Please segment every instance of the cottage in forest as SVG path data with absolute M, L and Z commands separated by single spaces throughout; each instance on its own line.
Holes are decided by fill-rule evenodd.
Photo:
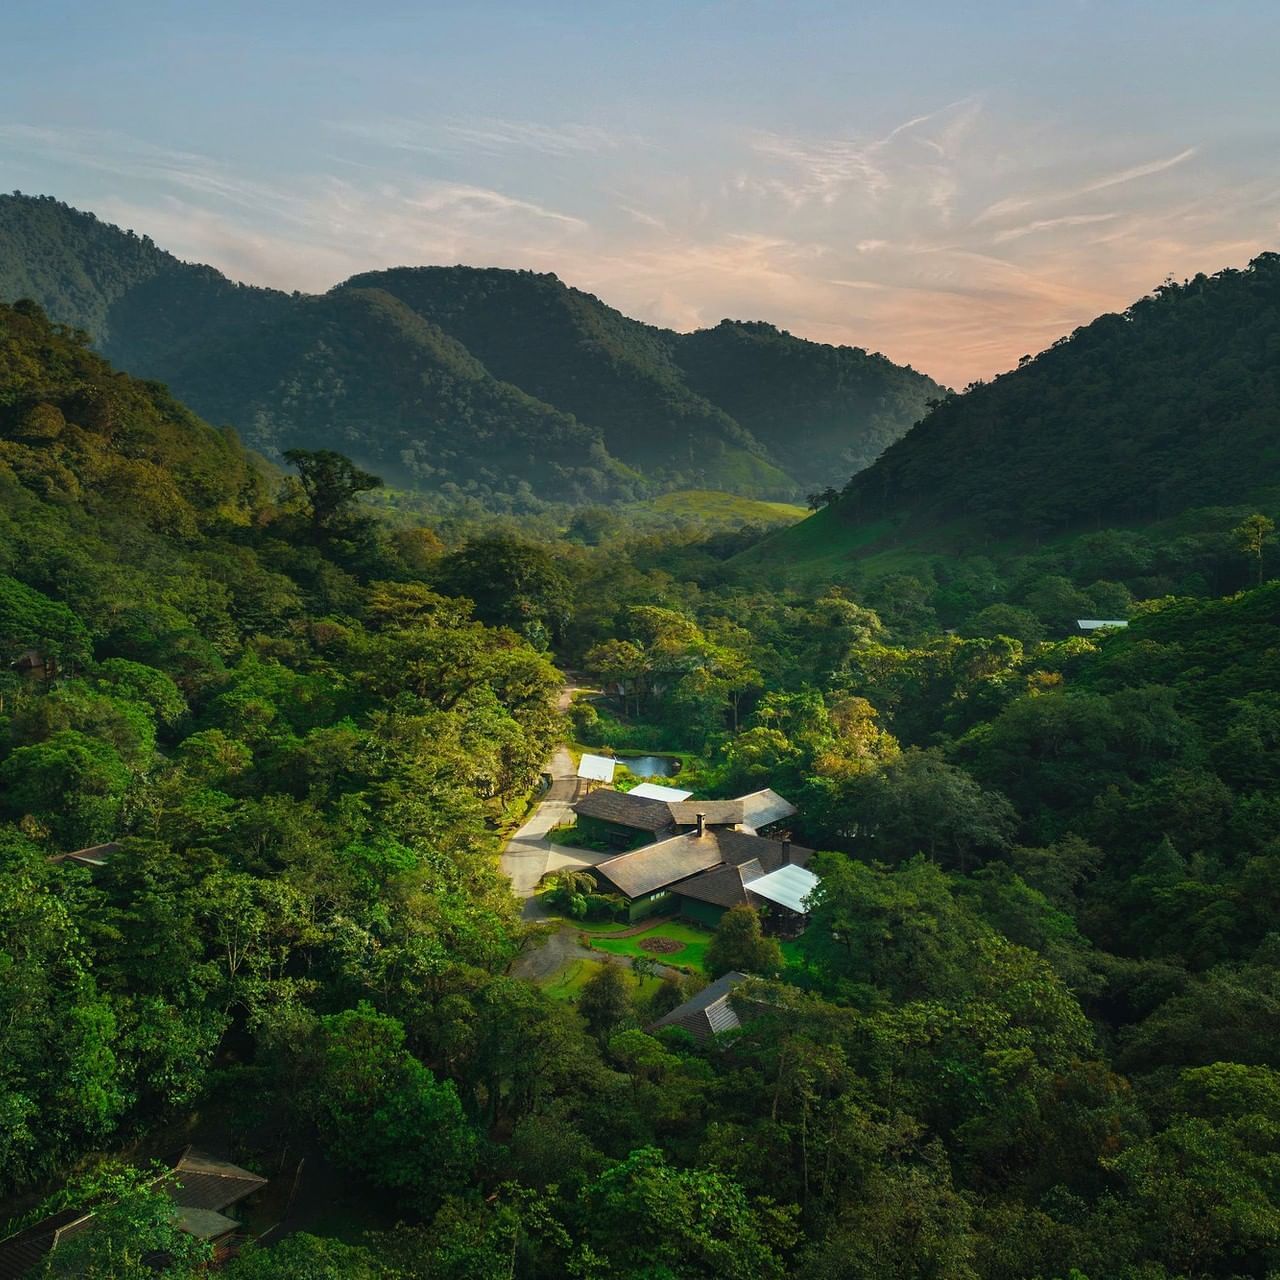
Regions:
M 169 1170 L 161 1174 L 154 1185 L 173 1202 L 175 1223 L 186 1233 L 213 1244 L 216 1260 L 228 1257 L 240 1241 L 244 1226 L 226 1211 L 266 1185 L 267 1179 L 235 1165 L 189 1147 L 173 1160 Z M 80 1208 L 70 1208 L 57 1212 L 0 1241 L 0 1280 L 20 1280 L 59 1246 L 92 1227 L 93 1211 Z
M 741 1018 L 731 999 L 734 988 L 747 980 L 747 975 L 731 971 L 712 982 L 699 993 L 652 1023 L 648 1028 L 651 1033 L 668 1027 L 678 1027 L 687 1032 L 700 1044 L 711 1043 L 717 1035 L 739 1029 L 742 1025 Z

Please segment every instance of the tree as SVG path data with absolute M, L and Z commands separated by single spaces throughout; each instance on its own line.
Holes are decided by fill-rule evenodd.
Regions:
M 565 868 L 555 874 L 551 887 L 545 896 L 548 905 L 564 910 L 566 914 L 576 919 L 584 918 L 587 911 L 587 896 L 595 892 L 596 882 L 589 873 L 571 868 Z
M 1275 532 L 1276 526 L 1273 520 L 1262 514 L 1256 513 L 1249 516 L 1233 530 L 1232 535 L 1238 548 L 1256 562 L 1256 583 L 1261 587 L 1264 571 L 1264 555 L 1266 544 Z
M 379 488 L 384 484 L 381 478 L 359 468 L 346 456 L 330 450 L 290 449 L 284 453 L 283 458 L 297 469 L 300 482 L 309 502 L 312 527 L 318 535 L 333 532 L 346 522 L 360 493 Z
M 739 1184 L 724 1174 L 700 1168 L 682 1169 L 671 1167 L 658 1149 L 641 1148 L 603 1172 L 584 1192 L 581 1216 L 592 1243 L 610 1263 L 606 1274 L 629 1280 L 678 1276 L 685 1280 L 768 1280 L 784 1275 L 781 1254 L 797 1236 L 791 1214 L 767 1202 L 752 1204 Z
M 396 1273 L 385 1268 L 374 1251 L 364 1247 L 347 1244 L 337 1239 L 297 1233 L 269 1247 L 250 1246 L 217 1272 L 223 1280 L 391 1280 Z
M 546 548 L 500 532 L 475 537 L 440 563 L 437 583 L 449 594 L 467 597 L 475 603 L 477 617 L 487 625 L 511 627 L 542 649 L 561 636 L 570 614 L 569 581 Z
M 998 792 L 985 790 L 964 770 L 946 762 L 934 751 L 910 750 L 856 781 L 856 792 L 862 808 L 864 830 L 873 837 L 876 855 L 897 860 L 922 852 L 935 860 L 964 871 L 974 851 L 1000 851 L 1007 847 L 1016 825 L 1016 814 L 1007 799 Z
M 772 976 L 782 971 L 785 962 L 777 940 L 763 935 L 759 914 L 751 905 L 743 903 L 730 908 L 721 918 L 706 952 L 706 967 L 714 978 L 734 970 L 759 976 Z
M 78 1280 L 152 1280 L 153 1276 L 190 1277 L 212 1258 L 211 1246 L 180 1229 L 172 1199 L 154 1183 L 158 1172 L 110 1165 L 68 1189 L 67 1201 L 77 1207 L 89 1205 L 94 1211 L 86 1229 L 55 1247 L 38 1274 L 44 1278 L 66 1277 Z M 157 1270 L 156 1257 L 163 1258 Z
M 403 1024 L 363 1003 L 357 1008 L 322 1018 L 306 1051 L 310 1064 L 304 1098 L 304 1113 L 314 1117 L 329 1154 L 340 1163 L 399 1196 L 404 1204 L 420 1212 L 433 1208 L 445 1194 L 467 1186 L 476 1160 L 477 1136 L 464 1117 L 453 1083 L 437 1081 L 431 1072 L 406 1050 Z
M 606 961 L 584 985 L 578 1000 L 578 1008 L 592 1033 L 603 1042 L 611 1032 L 631 1016 L 631 1006 L 629 984 L 621 966 Z
M 130 781 L 130 772 L 110 743 L 66 728 L 47 741 L 17 748 L 0 766 L 0 809 L 16 819 L 28 816 L 47 826 L 58 842 L 71 849 L 113 839 L 119 834 L 121 805 Z

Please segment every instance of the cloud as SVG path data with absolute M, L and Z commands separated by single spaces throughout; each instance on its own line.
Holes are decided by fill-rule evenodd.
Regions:
M 582 219 L 547 208 L 534 202 L 514 198 L 492 190 L 461 184 L 444 183 L 431 186 L 418 195 L 408 198 L 407 204 L 433 214 L 448 213 L 460 214 L 465 218 L 493 218 L 514 214 L 526 214 L 577 229 L 586 229 L 587 223 Z
M 551 157 L 575 157 L 648 144 L 638 136 L 610 132 L 598 126 L 574 123 L 551 126 L 535 122 L 483 117 L 473 119 L 447 118 L 424 120 L 390 115 L 355 121 L 330 122 L 329 128 L 340 134 L 394 150 L 443 154 L 454 153 L 496 155 L 511 151 L 523 150 Z
M 1102 213 L 1064 215 L 1059 217 L 1036 220 L 1023 225 L 1005 229 L 993 236 L 993 243 L 1001 244 L 1027 236 L 1071 227 L 1092 225 L 1113 220 L 1119 215 L 1115 211 Z
M 1028 196 L 1008 197 L 990 205 L 974 219 L 975 225 L 1022 213 L 1032 208 L 1056 204 L 1090 195 L 1146 177 L 1161 173 L 1178 166 L 1197 153 L 1198 148 L 1193 146 L 1185 148 L 1172 156 L 1134 165 L 1067 190 Z
M 927 113 L 911 116 L 877 138 L 843 137 L 807 139 L 773 133 L 759 133 L 750 141 L 753 152 L 791 171 L 788 177 L 741 175 L 740 188 L 777 196 L 795 209 L 813 201 L 830 206 L 852 187 L 876 200 L 904 185 L 922 182 L 929 201 L 938 209 L 947 212 L 956 186 L 945 163 L 979 116 L 981 105 L 976 99 L 964 99 Z M 926 135 L 922 127 L 934 125 L 933 136 Z

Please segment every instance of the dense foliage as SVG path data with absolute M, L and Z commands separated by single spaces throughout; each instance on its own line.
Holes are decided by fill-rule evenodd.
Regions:
M 1190 506 L 1241 500 L 1257 487 L 1280 482 L 1273 443 L 1280 398 L 1280 255 L 1264 254 L 1244 269 L 1164 285 L 1123 313 L 1102 316 L 1012 371 L 937 403 L 918 428 L 889 449 L 876 466 L 852 479 L 838 512 L 848 522 L 888 516 L 906 523 L 961 519 L 988 533 L 1029 535 L 1037 532 L 1167 518 Z
M 209 420 L 233 424 L 249 444 L 274 457 L 289 447 L 330 448 L 349 454 L 398 484 L 530 509 L 538 499 L 576 502 L 623 499 L 649 491 L 694 486 L 751 495 L 795 497 L 831 474 L 866 464 L 919 417 L 936 383 L 862 350 L 809 343 L 771 329 L 743 343 L 681 335 L 634 321 L 551 275 L 466 267 L 401 269 L 359 275 L 320 298 L 235 285 L 210 268 L 181 263 L 146 241 L 51 200 L 0 196 L 0 299 L 34 298 L 56 319 L 89 330 L 111 360 L 137 374 L 162 379 Z
M 0 1149 L 3 1194 L 57 1187 L 71 1167 L 188 1126 L 219 1124 L 241 1160 L 267 1169 L 285 1146 L 304 1151 L 364 1213 L 246 1251 L 224 1271 L 233 1278 L 829 1277 L 833 1280 L 1267 1280 L 1280 1272 L 1280 614 L 1272 510 L 1197 506 L 1143 530 L 1101 529 L 1032 550 L 961 556 L 926 553 L 819 590 L 784 589 L 750 566 L 751 532 L 635 529 L 620 516 L 576 520 L 566 540 L 546 525 L 455 521 L 434 531 L 374 522 L 361 500 L 375 478 L 330 451 L 295 452 L 298 480 L 275 475 L 153 386 L 113 373 L 75 336 L 26 306 L 0 309 L 0 642 L 19 665 L 0 680 Z M 705 948 L 708 971 L 747 970 L 744 1024 L 726 1050 L 651 1025 L 690 991 L 679 973 L 641 987 L 618 965 L 602 965 L 570 1001 L 509 971 L 535 945 L 494 860 L 502 820 L 525 801 L 561 726 L 549 653 L 599 679 L 607 694 L 573 705 L 567 725 L 580 743 L 686 752 L 686 780 L 709 797 L 771 785 L 798 805 L 793 836 L 816 849 L 821 884 L 799 943 L 776 944 L 750 908 L 729 912 Z M 102 1255 L 136 1271 L 143 1243 L 171 1249 L 171 1276 L 201 1265 L 137 1176 L 106 1166 L 94 1185 L 102 1219 L 56 1266 L 81 1269 Z M 590 919 L 591 880 L 575 872 L 555 885 L 566 914 Z M 51 857 L 107 839 L 121 846 L 97 871 Z M 1075 618 L 1129 617 L 1127 630 L 1079 635 Z

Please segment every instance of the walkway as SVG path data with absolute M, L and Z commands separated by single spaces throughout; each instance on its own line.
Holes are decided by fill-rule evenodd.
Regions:
M 567 867 L 591 867 L 612 854 L 554 845 L 545 837 L 550 829 L 573 822 L 572 806 L 579 797 L 579 783 L 573 758 L 564 745 L 556 748 L 548 767 L 551 784 L 526 821 L 511 837 L 501 855 L 500 867 L 511 881 L 516 895 L 525 900 L 523 914 L 526 919 L 539 919 L 545 916 L 533 895 L 543 875 Z M 562 690 L 558 704 L 561 711 L 566 710 L 579 686 L 569 685 Z

